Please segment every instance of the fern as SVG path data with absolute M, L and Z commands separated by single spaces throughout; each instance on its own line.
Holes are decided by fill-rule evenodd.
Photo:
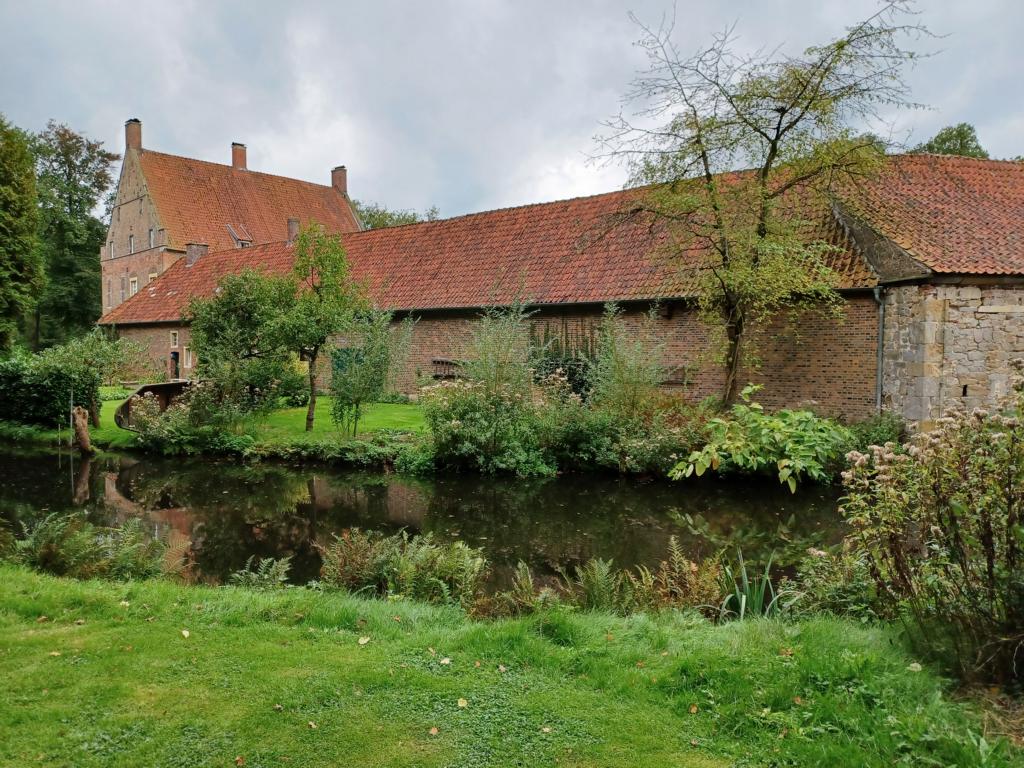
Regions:
M 286 586 L 291 564 L 291 557 L 277 558 L 263 558 L 253 567 L 256 562 L 255 556 L 250 556 L 244 568 L 233 573 L 229 579 L 233 585 L 259 591 L 267 591 L 281 589 Z

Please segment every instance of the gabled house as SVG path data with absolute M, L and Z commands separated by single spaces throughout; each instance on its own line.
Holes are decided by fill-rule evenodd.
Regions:
M 891 156 L 879 177 L 838 195 L 831 207 L 813 216 L 814 235 L 838 246 L 829 257 L 845 307 L 840 319 L 809 311 L 794 325 L 780 321 L 760 331 L 759 368 L 744 371 L 743 377 L 764 387 L 758 398 L 768 406 L 809 405 L 825 413 L 861 420 L 886 407 L 913 421 L 931 422 L 953 401 L 973 406 L 991 403 L 1009 387 L 1011 359 L 1024 356 L 1024 163 L 923 155 Z M 637 322 L 654 305 L 668 373 L 664 385 L 696 399 L 720 393 L 724 374 L 712 353 L 708 330 L 694 312 L 694 280 L 703 256 L 695 249 L 683 264 L 660 256 L 658 231 L 640 217 L 623 216 L 645 192 L 629 189 L 595 196 L 523 206 L 367 232 L 338 218 L 326 225 L 341 234 L 356 276 L 365 280 L 377 305 L 417 318 L 409 363 L 398 384 L 410 394 L 420 379 L 453 375 L 464 353 L 471 325 L 480 308 L 524 297 L 535 311 L 532 320 L 538 331 L 578 340 L 592 334 L 606 301 L 620 303 L 629 322 Z M 288 225 L 295 212 L 284 206 L 262 226 L 239 220 L 254 237 L 278 236 L 276 241 L 240 248 L 224 238 L 206 252 L 198 246 L 134 296 L 106 312 L 100 322 L 146 344 L 171 375 L 191 376 L 185 309 L 191 296 L 211 296 L 222 276 L 249 267 L 282 274 L 291 268 L 293 253 Z M 203 214 L 203 226 L 218 226 Z

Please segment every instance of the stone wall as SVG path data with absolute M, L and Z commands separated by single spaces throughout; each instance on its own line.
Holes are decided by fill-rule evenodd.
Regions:
M 887 289 L 886 293 L 885 358 L 883 368 L 884 405 L 926 429 L 950 406 L 959 403 L 969 408 L 994 405 L 1008 392 L 1010 381 L 1010 361 L 1024 357 L 1024 286 L 998 285 L 911 285 Z

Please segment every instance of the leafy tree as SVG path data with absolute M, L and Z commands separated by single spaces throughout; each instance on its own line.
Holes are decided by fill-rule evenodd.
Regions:
M 94 213 L 104 201 L 113 181 L 112 166 L 121 156 L 104 149 L 102 142 L 90 139 L 65 125 L 50 121 L 44 131 L 37 136 L 35 144 L 40 214 L 39 243 L 47 277 L 46 286 L 32 316 L 30 333 L 34 349 L 59 342 L 89 330 L 101 313 L 100 264 L 97 256 L 105 237 L 106 225 Z
M 84 369 L 98 382 L 110 383 L 134 374 L 143 368 L 152 366 L 145 347 L 129 339 L 115 337 L 103 329 L 94 327 L 89 333 L 60 345 L 49 348 L 42 354 L 56 366 L 68 370 Z M 88 407 L 93 425 L 100 426 L 100 402 L 97 390 L 91 390 Z
M 952 155 L 988 159 L 990 154 L 980 145 L 974 126 L 968 123 L 960 123 L 953 126 L 948 126 L 940 130 L 932 139 L 919 145 L 912 150 L 913 153 L 928 153 L 944 155 Z
M 651 67 L 637 77 L 626 99 L 637 107 L 633 115 L 622 114 L 606 123 L 602 155 L 627 162 L 634 184 L 652 185 L 642 202 L 623 216 L 653 219 L 665 235 L 665 256 L 692 265 L 695 251 L 704 255 L 692 274 L 700 312 L 719 337 L 718 347 L 725 366 L 724 402 L 735 401 L 746 345 L 760 323 L 790 310 L 840 306 L 828 260 L 835 249 L 826 235 L 808 236 L 826 212 L 836 184 L 871 172 L 883 161 L 878 142 L 863 130 L 881 108 L 908 106 L 901 70 L 916 55 L 899 45 L 904 34 L 926 32 L 920 25 L 902 22 L 908 3 L 893 0 L 839 38 L 793 57 L 770 53 L 740 54 L 729 29 L 688 59 L 681 56 L 672 41 L 672 25 L 644 29 L 640 44 L 648 54 Z
M 308 363 L 309 401 L 306 420 L 306 431 L 313 431 L 316 402 L 316 387 L 319 356 L 331 337 L 349 326 L 357 313 L 369 307 L 363 287 L 353 280 L 345 250 L 338 235 L 327 234 L 317 224 L 303 228 L 295 242 L 295 258 L 292 277 L 296 291 L 293 302 L 281 318 L 278 328 L 283 345 Z
M 364 405 L 378 400 L 386 393 L 393 372 L 408 345 L 408 338 L 411 326 L 407 324 L 393 332 L 391 326 L 392 312 L 373 310 L 358 317 L 352 325 L 350 336 L 357 342 L 334 349 L 331 388 L 334 420 L 350 435 L 356 436 Z
M 389 209 L 377 203 L 354 200 L 353 204 L 366 229 L 376 229 L 397 226 L 425 221 L 433 221 L 439 219 L 439 211 L 436 206 L 432 206 L 422 213 L 409 209 Z
M 28 137 L 0 116 L 0 352 L 11 346 L 19 318 L 31 308 L 36 294 L 43 281 L 42 263 L 37 249 L 36 232 L 38 223 L 37 198 L 33 158 Z
M 279 334 L 280 318 L 293 307 L 295 299 L 294 285 L 290 279 L 272 276 L 250 269 L 237 274 L 227 275 L 220 281 L 217 294 L 212 298 L 193 298 L 188 311 L 190 323 L 192 347 L 197 356 L 196 372 L 198 377 L 214 382 L 222 396 L 251 409 L 271 404 L 275 383 L 283 377 L 292 359 Z

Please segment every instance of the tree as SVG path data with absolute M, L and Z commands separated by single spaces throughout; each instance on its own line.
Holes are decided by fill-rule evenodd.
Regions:
M 91 373 L 97 382 L 111 383 L 151 365 L 146 348 L 134 341 L 124 338 L 117 338 L 101 328 L 94 327 L 89 333 L 48 349 L 42 354 L 57 367 L 69 370 L 83 368 Z M 90 392 L 88 410 L 93 426 L 100 427 L 100 402 L 98 389 Z
M 427 221 L 433 221 L 439 219 L 439 211 L 436 206 L 432 206 L 422 213 L 409 209 L 399 209 L 391 210 L 377 203 L 354 200 L 353 204 L 366 229 L 374 229 L 397 226 Z
M 33 313 L 30 332 L 34 348 L 60 342 L 89 330 L 101 313 L 100 264 L 97 255 L 105 238 L 106 226 L 96 215 L 96 211 L 105 201 L 113 180 L 112 166 L 121 156 L 104 150 L 102 142 L 89 139 L 65 125 L 50 121 L 44 131 L 37 136 L 35 144 L 40 214 L 39 243 L 47 278 L 46 285 Z
M 407 322 L 394 332 L 391 327 L 393 316 L 390 311 L 372 310 L 357 317 L 351 327 L 350 336 L 354 341 L 333 351 L 331 390 L 333 401 L 332 413 L 335 421 L 350 435 L 356 436 L 364 405 L 379 400 L 386 393 L 394 370 L 400 362 L 408 345 L 411 325 Z
M 43 282 L 42 262 L 37 247 L 36 233 L 38 224 L 37 197 L 33 157 L 29 140 L 25 133 L 10 124 L 0 114 L 0 351 L 10 349 L 19 319 L 31 309 L 36 294 Z
M 318 224 L 303 228 L 295 242 L 295 257 L 292 277 L 295 288 L 294 301 L 280 319 L 279 330 L 283 344 L 308 363 L 309 401 L 306 420 L 306 431 L 312 431 L 315 417 L 318 364 L 320 354 L 331 337 L 349 326 L 356 314 L 369 306 L 363 286 L 353 280 L 345 250 L 338 235 L 328 235 Z
M 943 128 L 930 140 L 919 145 L 912 150 L 913 153 L 928 153 L 944 155 L 952 155 L 988 159 L 990 154 L 980 146 L 975 127 L 968 123 L 959 123 L 959 124 Z
M 651 66 L 638 76 L 626 100 L 637 107 L 634 115 L 621 115 L 607 122 L 600 155 L 626 161 L 634 185 L 651 185 L 640 203 L 622 217 L 652 219 L 663 234 L 667 256 L 693 270 L 700 315 L 716 330 L 725 367 L 724 402 L 734 402 L 749 334 L 761 323 L 788 310 L 840 306 L 828 260 L 835 249 L 826 234 L 808 236 L 809 225 L 821 223 L 837 185 L 870 173 L 883 162 L 879 145 L 865 127 L 884 108 L 910 106 L 901 71 L 916 55 L 900 46 L 900 39 L 908 33 L 927 33 L 921 26 L 901 20 L 908 4 L 894 0 L 837 39 L 793 57 L 776 53 L 738 54 L 729 29 L 688 59 L 681 57 L 673 43 L 671 22 L 656 29 L 644 26 L 641 42 Z M 695 265 L 694 252 L 703 254 Z
M 280 336 L 280 319 L 295 303 L 294 283 L 290 280 L 248 269 L 240 273 L 226 276 L 220 281 L 216 295 L 211 298 L 193 298 L 188 309 L 192 347 L 197 356 L 196 372 L 198 377 L 215 383 L 220 396 L 250 410 L 272 404 L 276 384 L 285 374 L 293 359 Z

